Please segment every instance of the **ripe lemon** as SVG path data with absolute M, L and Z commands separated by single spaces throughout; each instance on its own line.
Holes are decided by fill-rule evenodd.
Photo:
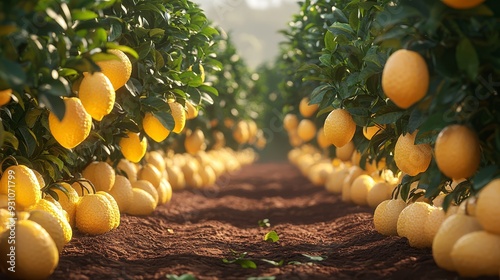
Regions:
M 348 161 L 352 159 L 355 149 L 354 143 L 351 141 L 341 147 L 336 147 L 335 151 L 336 155 L 336 159 L 337 158 L 343 161 Z
M 500 267 L 500 235 L 489 233 L 485 231 L 477 231 L 466 234 L 456 241 L 451 251 L 450 255 L 457 272 L 463 277 L 495 276 L 499 276 L 498 274 Z
M 8 202 L 9 201 L 15 202 L 16 209 L 22 210 L 36 204 L 41 198 L 42 192 L 41 194 L 39 183 L 33 170 L 24 165 L 13 165 L 4 170 L 0 183 L 0 194 L 6 194 Z
M 160 172 L 164 172 L 165 170 L 166 165 L 165 160 L 162 155 L 159 151 L 151 151 L 146 154 L 146 162 L 154 165 Z
M 199 112 L 198 113 L 198 109 L 189 101 L 186 101 L 186 119 L 189 120 L 193 119 L 197 117 Z
M 283 120 L 283 124 L 286 131 L 291 131 L 297 129 L 299 121 L 298 120 L 297 116 L 294 114 L 289 113 L 285 115 Z
M 298 123 L 297 133 L 299 137 L 302 141 L 307 142 L 311 140 L 315 137 L 316 133 L 316 127 L 313 121 L 312 121 L 308 119 L 303 119 Z
M 4 90 L 0 90 L 0 106 L 3 106 L 10 102 L 12 93 L 12 89 L 6 89 Z
M 138 173 L 138 180 L 145 180 L 149 182 L 153 185 L 154 188 L 157 188 L 159 185 L 162 177 L 162 173 L 153 165 L 149 163 L 148 163 L 141 168 Z
M 54 216 L 50 213 L 46 211 L 40 210 L 31 210 L 29 214 L 28 220 L 35 222 L 43 227 L 52 238 L 57 248 L 59 253 L 62 252 L 63 248 L 65 244 L 64 231 L 58 220 L 58 218 Z
M 78 98 L 74 97 L 63 99 L 65 106 L 65 113 L 61 121 L 59 120 L 53 112 L 49 112 L 49 128 L 51 133 L 60 145 L 68 149 L 74 148 L 86 139 L 90 133 L 92 122 L 92 117 L 87 112 Z
M 380 131 L 385 128 L 385 124 L 384 126 L 364 126 L 363 129 L 363 133 L 364 137 L 368 140 L 371 140 L 375 134 L 376 134 Z
M 397 166 L 401 171 L 411 176 L 414 176 L 422 172 L 426 171 L 431 162 L 432 156 L 432 147 L 428 144 L 420 144 L 416 145 L 414 144 L 417 131 L 412 132 L 414 133 L 408 133 L 404 135 L 400 135 L 396 143 L 394 151 L 394 159 Z
M 158 204 L 164 204 L 170 201 L 170 200 L 172 196 L 172 188 L 170 184 L 166 179 L 162 179 L 160 185 L 156 188 L 158 195 L 159 199 Z
M 133 197 L 132 202 L 125 213 L 132 215 L 141 216 L 150 215 L 154 211 L 156 207 L 156 203 L 154 198 L 146 191 L 142 189 L 137 188 L 133 188 Z
M 179 166 L 175 165 L 169 165 L 165 168 L 168 174 L 169 182 L 170 183 L 173 190 L 179 190 L 184 188 L 186 184 L 184 176 L 184 174 Z
M 7 269 L 12 266 L 8 262 L 13 259 L 7 254 L 13 254 L 8 240 L 10 233 L 9 231 L 4 232 L 0 237 L 0 270 L 6 273 L 9 278 L 20 279 L 47 279 L 53 272 L 57 266 L 59 261 L 59 255 L 58 248 L 49 234 L 42 226 L 31 220 L 20 220 L 15 224 L 16 228 L 15 243 L 15 256 L 14 260 L 15 272 L 12 272 Z
M 111 209 L 112 218 L 113 222 L 112 229 L 116 229 L 120 224 L 120 218 L 121 218 L 120 214 L 120 210 L 118 205 L 116 201 L 112 195 L 106 192 L 100 191 L 99 191 L 95 194 L 99 194 L 105 197 L 108 201 L 110 203 Z
M 338 169 L 333 171 L 327 178 L 325 187 L 328 192 L 340 194 L 342 191 L 343 182 L 345 178 L 349 173 L 349 169 L 347 168 L 340 168 Z
M 72 238 L 73 232 L 68 220 L 65 216 L 62 208 L 57 201 L 51 202 L 46 199 L 41 199 L 38 203 L 30 207 L 28 211 L 40 210 L 45 211 L 49 213 L 53 216 L 56 217 L 64 233 L 64 244 L 68 243 Z M 48 199 L 51 196 L 47 196 Z
M 325 120 L 324 125 L 324 132 L 327 139 L 331 143 L 337 147 L 341 147 L 349 143 L 352 139 L 356 130 L 356 125 L 351 115 L 347 110 L 341 109 L 336 109 L 331 111 Z
M 75 212 L 76 206 L 79 201 L 79 197 L 77 191 L 68 184 L 63 182 L 64 183 L 59 183 L 67 192 L 67 194 L 60 190 L 56 188 L 52 188 L 52 192 L 53 190 L 58 196 L 58 201 L 62 208 L 64 210 L 68 213 L 69 219 L 69 223 L 73 228 L 75 224 Z
M 328 148 L 331 144 L 327 139 L 324 133 L 324 130 L 322 126 L 318 131 L 316 137 L 317 141 L 319 146 L 324 149 Z
M 168 100 L 168 104 L 171 110 L 171 113 L 175 122 L 175 125 L 171 132 L 177 133 L 180 133 L 184 128 L 186 121 L 186 112 L 181 104 L 172 100 Z
M 299 111 L 302 116 L 306 118 L 312 117 L 314 113 L 318 110 L 319 106 L 318 104 L 309 104 L 309 98 L 305 97 L 303 98 L 302 98 L 299 104 Z
M 422 56 L 417 52 L 401 49 L 393 53 L 388 59 L 384 67 L 382 75 L 382 87 L 385 94 L 390 99 L 399 107 L 404 109 L 408 108 L 420 100 L 426 95 L 429 85 L 429 73 L 426 62 Z
M 456 9 L 469 9 L 479 5 L 485 1 L 486 0 L 443 0 L 441 1 L 450 7 Z
M 158 204 L 159 200 L 159 195 L 157 190 L 149 181 L 143 180 L 139 180 L 133 183 L 132 184 L 132 188 L 136 188 L 141 189 L 149 193 L 153 198 L 155 202 L 155 208 Z
M 111 49 L 106 51 L 118 57 L 115 59 L 95 62 L 100 67 L 102 72 L 108 78 L 112 85 L 114 90 L 118 89 L 125 85 L 129 79 L 131 75 L 132 70 L 132 66 L 130 61 L 127 55 L 121 51 L 116 49 Z
M 426 239 L 429 244 L 432 244 L 435 236 L 439 228 L 447 217 L 446 216 L 446 212 L 441 207 L 437 207 L 433 206 L 432 209 L 427 218 L 424 225 L 424 234 Z
M 249 130 L 248 123 L 242 120 L 243 121 L 239 121 L 234 128 L 233 133 L 233 137 L 238 144 L 243 144 L 248 142 L 249 140 L 250 135 Z
M 351 202 L 351 188 L 352 184 L 356 178 L 364 174 L 365 172 L 358 166 L 352 166 L 349 168 L 349 172 L 347 175 L 344 179 L 342 187 L 342 201 L 347 202 Z
M 40 189 L 43 189 L 45 186 L 45 181 L 42 174 L 36 170 L 34 169 L 32 169 L 32 170 L 35 175 L 40 186 Z
M 87 179 L 92 182 L 97 192 L 98 191 L 102 191 L 109 192 L 114 184 L 115 176 L 115 172 L 113 168 L 109 164 L 105 162 L 97 162 L 97 161 L 89 164 L 82 172 L 83 177 Z
M 136 181 L 137 179 L 137 170 L 135 165 L 131 162 L 125 159 L 121 159 L 118 164 L 117 166 L 117 170 L 121 172 L 122 172 L 123 175 L 127 175 L 126 176 L 130 182 Z
M 475 132 L 467 126 L 461 125 L 451 125 L 444 128 L 439 134 L 436 140 L 434 151 L 435 151 L 435 158 L 439 169 L 447 176 L 453 179 L 467 178 L 473 175 L 479 167 L 481 157 L 480 142 Z
M 445 220 L 439 228 L 434 238 L 432 246 L 432 251 L 433 257 L 437 265 L 442 268 L 447 270 L 454 271 L 456 270 L 450 255 L 453 247 L 457 240 L 468 233 L 482 230 L 481 226 L 475 217 L 468 216 L 463 214 L 452 214 Z
M 112 188 L 109 192 L 115 200 L 119 208 L 119 212 L 125 213 L 127 209 L 132 202 L 132 186 L 129 180 L 124 176 L 120 175 L 116 175 L 114 184 Z
M 398 219 L 400 214 L 407 205 L 403 200 L 399 199 L 394 200 L 386 200 L 380 203 L 376 208 L 374 214 L 374 225 L 376 230 L 381 234 L 388 236 L 395 236 L 398 234 L 397 229 L 397 225 Z
M 249 133 L 249 141 L 247 141 L 251 144 L 255 143 L 258 130 L 258 128 L 257 123 L 253 120 L 249 120 L 247 121 Z
M 382 181 L 378 182 L 377 181 L 369 191 L 367 195 L 367 202 L 370 207 L 375 208 L 383 201 L 391 199 L 392 190 L 393 188 L 389 183 Z
M 83 196 L 76 208 L 76 214 L 75 218 L 76 224 L 76 228 L 83 233 L 94 235 L 102 234 L 111 231 L 115 223 L 112 206 L 107 198 L 100 194 L 89 194 Z
M 397 224 L 397 231 L 399 236 L 407 238 L 409 242 L 410 246 L 418 248 L 424 248 L 432 246 L 432 241 L 428 240 L 425 236 L 424 231 L 424 226 L 433 207 L 427 203 L 423 202 L 416 202 L 407 206 L 400 214 Z
M 500 210 L 498 206 L 500 199 L 500 179 L 495 179 L 486 185 L 479 193 L 476 204 L 475 214 L 479 222 L 486 231 L 500 235 Z
M 101 121 L 103 117 L 107 115 L 112 111 L 115 101 L 115 92 L 111 83 L 107 77 L 101 72 L 96 72 L 92 74 L 87 72 L 85 72 L 79 88 L 79 91 L 78 95 L 86 111 L 97 121 Z
M 217 130 L 213 131 L 213 138 L 215 143 L 213 145 L 211 149 L 215 150 L 220 149 L 224 147 L 226 142 L 225 141 L 225 137 L 223 133 L 220 131 Z
M 203 132 L 203 131 L 197 128 L 192 132 L 188 132 L 185 139 L 184 144 L 184 146 L 186 150 L 189 154 L 195 155 L 196 154 L 200 151 L 206 149 L 205 136 Z
M 146 134 L 152 139 L 157 142 L 161 142 L 167 138 L 170 133 L 170 129 L 169 131 L 166 127 L 165 128 L 158 118 L 151 113 L 147 112 L 149 113 L 146 113 L 143 119 L 143 128 Z
M 140 161 L 144 156 L 146 152 L 147 148 L 147 140 L 145 137 L 141 137 L 139 133 L 135 133 L 128 131 L 126 137 L 121 138 L 119 142 L 120 149 L 124 157 L 131 162 L 136 163 Z
M 368 204 L 367 198 L 368 194 L 373 187 L 375 183 L 371 176 L 364 174 L 359 176 L 353 181 L 353 182 L 350 189 L 350 193 L 351 199 L 355 204 L 363 206 Z

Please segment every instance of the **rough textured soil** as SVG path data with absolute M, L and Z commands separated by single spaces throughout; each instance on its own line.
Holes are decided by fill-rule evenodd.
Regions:
M 384 237 L 375 231 L 372 224 L 372 209 L 342 203 L 338 196 L 327 193 L 322 187 L 315 187 L 302 176 L 296 168 L 286 163 L 262 163 L 244 167 L 241 171 L 223 176 L 214 188 L 202 190 L 186 190 L 175 193 L 171 203 L 158 208 L 152 216 L 142 218 L 124 215 L 119 229 L 97 237 L 84 236 L 76 232 L 74 238 L 64 249 L 57 269 L 51 279 L 165 279 L 167 274 L 192 274 L 198 279 L 243 279 L 260 276 L 274 276 L 278 279 L 459 279 L 456 274 L 439 269 L 433 262 L 431 251 L 410 248 L 404 239 L 397 237 Z M 237 264 L 225 264 L 222 259 L 233 259 L 233 252 L 247 252 L 246 258 L 256 263 L 257 269 L 243 268 Z M 277 231 L 280 239 L 275 243 L 263 242 L 263 236 L 271 230 Z M 271 228 L 260 228 L 257 221 L 268 218 Z M 262 260 L 283 261 L 283 266 L 275 266 Z M 321 258 L 310 258 L 302 254 Z

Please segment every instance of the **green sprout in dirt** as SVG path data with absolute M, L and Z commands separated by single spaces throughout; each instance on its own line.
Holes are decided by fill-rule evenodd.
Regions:
M 254 261 L 251 260 L 246 258 L 248 254 L 247 252 L 240 253 L 233 250 L 231 250 L 232 258 L 232 259 L 225 258 L 221 260 L 227 264 L 231 264 L 233 263 L 238 264 L 243 268 L 250 268 L 254 269 L 258 268 Z
M 183 274 L 179 276 L 174 274 L 167 274 L 166 277 L 167 279 L 172 280 L 196 280 L 196 277 L 190 274 Z
M 277 233 L 275 232 L 277 231 L 271 231 L 267 233 L 266 233 L 264 237 L 262 238 L 266 241 L 274 243 L 275 242 L 279 241 L 279 237 Z
M 259 220 L 258 223 L 259 227 L 270 227 L 271 225 L 269 219 L 265 218 L 267 219 Z

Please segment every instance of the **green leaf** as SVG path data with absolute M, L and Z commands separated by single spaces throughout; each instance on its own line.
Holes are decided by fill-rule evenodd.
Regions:
M 257 267 L 257 265 L 253 261 L 246 259 L 239 259 L 234 262 L 235 263 L 239 264 L 242 268 L 247 268 L 256 269 Z
M 463 71 L 467 74 L 470 80 L 475 81 L 478 75 L 479 67 L 479 59 L 476 50 L 469 39 L 468 37 L 463 37 L 457 46 L 456 51 L 456 57 L 458 68 Z
M 73 20 L 88 20 L 93 19 L 98 17 L 98 14 L 92 11 L 88 10 L 72 10 L 71 12 Z
M 25 126 L 23 126 L 18 128 L 19 131 L 23 139 L 23 143 L 25 144 L 27 149 L 28 157 L 32 156 L 37 146 L 37 140 L 36 136 L 33 132 L 32 130 Z
M 9 144 L 16 150 L 18 150 L 19 146 L 19 141 L 15 136 L 14 134 L 8 131 L 5 131 L 4 135 L 3 133 L 3 140 L 5 144 Z M 3 125 L 2 126 L 3 128 Z
M 482 168 L 478 171 L 472 179 L 473 184 L 473 188 L 476 192 L 480 190 L 486 185 L 493 180 L 496 174 L 499 170 L 498 166 L 494 165 L 490 165 Z
M 149 31 L 149 36 L 152 37 L 160 37 L 164 36 L 165 32 L 165 30 L 160 28 L 154 28 Z
M 258 223 L 259 226 L 262 227 L 270 227 L 270 223 L 269 219 L 262 219 L 264 220 L 259 220 Z
M 200 87 L 196 87 L 201 91 L 207 93 L 209 93 L 215 96 L 218 96 L 219 94 L 219 93 L 216 88 L 212 87 L 213 86 L 203 85 L 198 86 Z
M 167 129 L 171 131 L 174 127 L 175 126 L 175 122 L 172 115 L 170 113 L 162 111 L 157 111 L 159 112 L 153 112 L 153 115 L 158 118 L 158 119 L 163 126 Z
M 306 257 L 312 261 L 322 261 L 326 259 L 328 257 L 324 256 L 326 257 L 320 256 L 314 256 L 306 254 L 301 254 Z
M 0 58 L 0 80 L 4 80 L 12 87 L 20 86 L 25 84 L 26 80 L 26 74 L 22 67 L 17 63 L 7 59 L 2 55 Z
M 391 112 L 375 116 L 374 121 L 373 119 L 374 122 L 382 125 L 383 124 L 389 124 L 394 123 L 402 117 L 405 113 L 405 111 L 394 111 L 396 112 Z
M 335 41 L 335 37 L 332 32 L 327 31 L 325 34 L 324 38 L 325 48 L 330 51 L 334 51 L 337 47 L 337 43 Z
M 282 266 L 284 262 L 284 260 L 281 260 L 278 262 L 272 260 L 264 259 L 260 259 L 263 261 L 267 263 L 271 264 L 275 266 Z
M 331 26 L 327 28 L 335 37 L 343 35 L 344 36 L 349 40 L 354 40 L 355 38 L 355 33 L 351 26 L 349 24 L 345 23 L 336 22 L 331 25 Z
M 183 274 L 179 276 L 172 274 L 167 274 L 166 277 L 167 279 L 172 280 L 196 280 L 196 277 L 194 275 L 188 274 Z
M 279 237 L 277 233 L 275 232 L 277 231 L 271 231 L 267 233 L 266 233 L 264 237 L 263 238 L 264 241 L 273 242 L 273 243 L 279 241 Z

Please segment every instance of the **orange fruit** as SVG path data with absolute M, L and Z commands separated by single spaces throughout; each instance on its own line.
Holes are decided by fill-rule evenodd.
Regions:
M 303 98 L 302 98 L 299 104 L 299 111 L 302 116 L 306 118 L 312 117 L 314 113 L 318 110 L 319 106 L 318 104 L 309 104 L 309 98 L 305 97 Z
M 325 120 L 324 125 L 324 132 L 326 137 L 328 141 L 337 147 L 341 147 L 345 145 L 351 141 L 353 137 L 356 130 L 356 125 L 351 115 L 347 110 L 343 109 L 336 109 L 331 111 Z
M 486 0 L 442 0 L 443 3 L 452 8 L 457 9 L 469 9 L 477 6 L 484 2 Z
M 304 119 L 300 121 L 298 126 L 297 131 L 298 136 L 302 141 L 307 142 L 311 140 L 315 137 L 316 133 L 316 128 L 315 123 L 308 119 Z
M 426 171 L 430 164 L 432 157 L 432 147 L 428 144 L 420 144 L 416 145 L 414 144 L 417 131 L 412 132 L 414 133 L 408 133 L 404 135 L 400 135 L 396 143 L 394 151 L 394 159 L 397 166 L 401 171 L 411 176 L 414 176 L 422 172 Z

